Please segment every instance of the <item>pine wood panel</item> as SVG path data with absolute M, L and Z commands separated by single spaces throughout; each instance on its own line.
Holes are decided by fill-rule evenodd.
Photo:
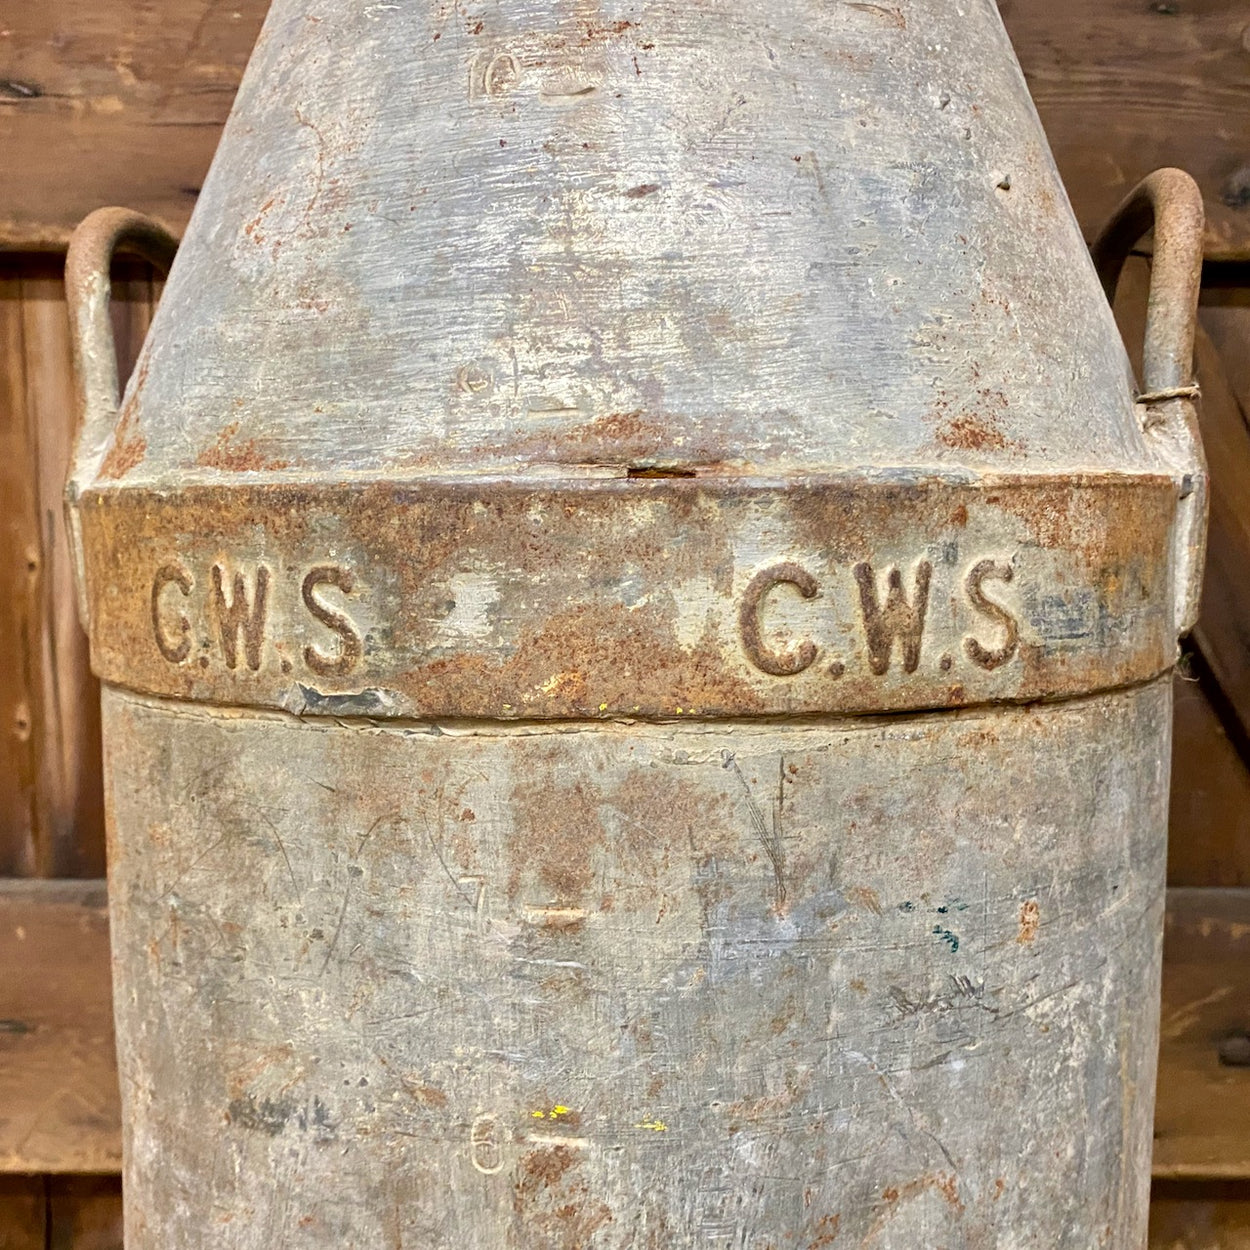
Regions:
M 47 1207 L 45 1185 L 42 1177 L 20 1176 L 0 1176 L 0 1250 L 47 1250 Z
M 1250 741 L 1250 577 L 1250 438 L 1242 408 L 1219 353 L 1204 330 L 1199 330 L 1196 346 L 1196 370 L 1202 389 L 1200 416 L 1203 441 L 1210 472 L 1210 508 L 1207 557 L 1200 616 L 1192 637 L 1222 692 L 1242 743 Z M 1237 353 L 1229 351 L 1229 360 L 1236 359 Z
M 1149 1250 L 1250 1250 L 1250 1185 L 1244 1182 L 1202 1183 L 1164 1183 L 1156 1183 L 1152 1191 L 1150 1218 Z
M 118 1172 L 121 1160 L 121 1121 L 114 1045 L 107 919 L 104 882 L 0 882 L 0 1173 Z
M 1172 886 L 1250 887 L 1250 768 L 1231 740 L 1202 683 L 1185 672 L 1186 664 L 1174 680 L 1175 710 L 1167 876 Z
M 123 1250 L 122 1203 L 120 1178 L 113 1176 L 94 1177 L 50 1177 L 46 1178 L 48 1235 L 47 1250 Z
M 97 684 L 90 674 L 85 641 L 77 620 L 62 501 L 73 427 L 72 381 L 67 316 L 59 257 L 0 256 L 0 653 L 6 660 L 0 667 L 0 876 L 98 876 L 105 870 Z M 149 269 L 123 261 L 115 272 L 114 316 L 123 376 L 129 371 L 149 323 L 155 295 Z
M 1161 1050 L 1156 1111 L 1153 1171 L 1155 1178 L 1173 1180 L 1250 1179 L 1250 1067 L 1230 1067 L 1221 1062 L 1219 1050 L 1222 1040 L 1250 1029 L 1250 890 L 1174 889 L 1169 891 L 1164 956 Z
M 101 203 L 121 203 L 153 214 L 178 233 L 184 228 L 269 0 L 184 0 L 157 6 L 142 0 L 29 0 L 9 5 L 0 50 L 0 146 L 9 168 L 23 171 L 0 186 L 0 247 L 61 249 L 76 222 Z M 1208 249 L 1212 257 L 1250 256 L 1250 98 L 1244 86 L 1250 67 L 1250 16 L 1242 0 L 1000 0 L 1000 5 L 1083 227 L 1092 234 L 1133 182 L 1160 165 L 1182 165 L 1202 184 L 1210 218 Z

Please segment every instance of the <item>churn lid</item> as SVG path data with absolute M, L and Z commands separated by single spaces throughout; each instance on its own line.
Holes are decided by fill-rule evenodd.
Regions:
M 103 676 L 158 693 L 361 715 L 571 716 L 892 710 L 1066 694 L 1159 673 L 1174 657 L 1172 530 L 1178 485 L 1140 428 L 1125 354 L 992 0 L 793 3 L 328 4 L 275 0 L 113 431 L 90 468 L 81 506 L 95 662 Z

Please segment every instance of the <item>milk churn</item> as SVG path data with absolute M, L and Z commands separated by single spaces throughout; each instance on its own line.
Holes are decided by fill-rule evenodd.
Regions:
M 165 262 L 174 249 L 159 227 L 116 209 L 88 220 L 69 258 L 85 426 L 69 495 L 94 665 L 102 679 L 117 1023 L 126 1126 L 127 1237 L 130 1250 L 818 1248 L 1139 1247 L 1144 1241 L 1155 1061 L 1170 721 L 1169 669 L 1194 611 L 1206 482 L 1193 428 L 1192 344 L 1202 207 L 1184 174 L 1156 174 L 1130 200 L 1097 251 L 1105 282 L 1157 216 L 1145 375 L 1137 385 L 991 0 L 375 3 L 275 0 L 131 383 L 119 404 L 107 325 L 107 255 L 121 245 Z

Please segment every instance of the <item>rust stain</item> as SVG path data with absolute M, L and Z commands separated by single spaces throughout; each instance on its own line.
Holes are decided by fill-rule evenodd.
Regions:
M 596 1232 L 613 1219 L 611 1208 L 592 1196 L 586 1181 L 580 1174 L 581 1156 L 573 1147 L 560 1144 L 532 1150 L 521 1158 L 513 1191 L 513 1210 L 517 1220 L 509 1245 L 521 1249 L 539 1245 L 548 1250 L 583 1250 L 593 1244 Z
M 404 1090 L 415 1100 L 423 1105 L 437 1109 L 442 1109 L 448 1105 L 448 1097 L 445 1091 L 437 1087 L 426 1084 L 420 1084 L 403 1077 L 402 1082 Z
M 874 889 L 867 887 L 851 887 L 846 893 L 849 900 L 857 905 L 865 908 L 876 915 L 882 915 L 882 910 L 879 895 Z
M 1020 908 L 1017 944 L 1032 944 L 1036 938 L 1040 922 L 1040 909 L 1036 900 L 1027 900 Z
M 566 905 L 581 902 L 595 879 L 596 853 L 608 840 L 600 818 L 598 805 L 590 789 L 580 781 L 559 781 L 555 751 L 548 762 L 535 760 L 529 775 L 515 785 L 510 808 L 516 815 L 515 855 L 507 888 L 510 900 L 519 897 L 525 877 L 527 889 L 541 888 L 553 902 Z
M 559 1183 L 566 1173 L 580 1164 L 580 1159 L 571 1147 L 560 1145 L 552 1148 L 537 1149 L 529 1152 L 520 1160 L 520 1171 L 523 1177 L 517 1189 L 522 1192 L 527 1188 L 550 1187 Z
M 962 413 L 944 419 L 937 428 L 935 437 L 939 443 L 952 449 L 968 451 L 1002 451 L 1019 448 L 1019 443 L 1008 439 L 999 427 L 994 417 L 968 413 Z
M 148 380 L 150 363 L 146 351 L 138 366 L 135 383 L 129 399 L 122 412 L 114 433 L 113 442 L 101 466 L 100 477 L 107 480 L 120 479 L 142 462 L 146 454 L 147 446 L 145 438 L 138 428 L 137 401 Z
M 213 468 L 230 472 L 271 471 L 290 467 L 289 461 L 263 455 L 258 448 L 255 439 L 239 440 L 240 422 L 236 420 L 223 427 L 214 442 L 200 453 L 195 462 L 198 467 Z
M 266 217 L 277 201 L 278 196 L 270 196 L 260 208 L 255 217 L 244 226 L 244 234 L 259 246 L 265 242 L 265 235 L 261 232 L 260 228 Z
M 825 1215 L 820 1218 L 813 1229 L 814 1236 L 808 1243 L 806 1250 L 824 1250 L 835 1243 L 838 1235 L 840 1224 L 840 1214 L 834 1213 Z
M 846 7 L 870 14 L 878 18 L 885 24 L 895 29 L 904 31 L 907 27 L 906 17 L 900 8 L 880 4 L 850 0 Z

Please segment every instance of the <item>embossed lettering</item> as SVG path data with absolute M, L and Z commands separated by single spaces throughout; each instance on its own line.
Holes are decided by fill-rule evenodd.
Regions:
M 521 76 L 521 67 L 515 56 L 507 51 L 481 53 L 470 62 L 469 99 L 473 101 L 502 96 L 519 84 Z
M 337 634 L 340 640 L 339 650 L 337 656 L 327 656 L 311 645 L 306 646 L 303 654 L 308 667 L 321 676 L 343 676 L 354 668 L 362 655 L 362 642 L 354 624 L 347 616 L 332 609 L 317 598 L 316 591 L 319 586 L 333 586 L 349 595 L 354 588 L 354 578 L 350 570 L 331 565 L 314 567 L 304 578 L 301 592 L 304 605 L 317 620 Z
M 157 572 L 153 581 L 150 600 L 151 620 L 156 645 L 164 658 L 172 664 L 179 664 L 187 658 L 191 650 L 190 623 L 185 615 L 179 614 L 177 628 L 181 638 L 177 643 L 171 642 L 162 624 L 160 604 L 162 593 L 167 586 L 176 585 L 185 599 L 193 589 L 193 580 L 189 572 L 177 564 L 171 563 L 162 566 Z
M 1010 563 L 998 563 L 991 559 L 984 559 L 977 563 L 968 574 L 965 584 L 965 588 L 972 606 L 1004 630 L 1003 644 L 995 648 L 988 648 L 971 636 L 964 639 L 964 648 L 970 659 L 985 670 L 993 670 L 1012 658 L 1018 647 L 1018 622 L 1004 606 L 986 597 L 983 587 L 985 580 L 996 580 L 1009 584 L 1014 576 Z
M 795 562 L 784 562 L 767 568 L 756 574 L 746 588 L 739 610 L 739 625 L 742 644 L 748 658 L 755 667 L 768 674 L 776 676 L 795 675 L 810 667 L 817 657 L 818 648 L 811 640 L 805 640 L 792 650 L 778 651 L 766 646 L 762 636 L 761 617 L 765 599 L 774 588 L 785 585 L 794 587 L 804 599 L 812 599 L 818 594 L 818 584 L 813 576 Z
M 260 669 L 270 575 L 268 569 L 262 565 L 257 569 L 254 593 L 250 601 L 245 577 L 241 571 L 234 573 L 231 599 L 227 601 L 224 584 L 225 574 L 221 566 L 216 564 L 212 568 L 214 600 L 219 626 L 222 650 L 228 668 L 235 669 L 238 665 L 238 636 L 242 632 L 246 662 L 253 671 Z
M 928 560 L 923 560 L 916 566 L 914 599 L 909 603 L 903 591 L 901 570 L 892 566 L 887 573 L 887 595 L 884 609 L 880 604 L 876 574 L 869 564 L 862 562 L 854 566 L 854 575 L 858 586 L 871 672 L 882 676 L 889 670 L 894 639 L 898 637 L 902 650 L 904 672 L 914 673 L 919 664 L 923 628 L 926 613 L 932 568 Z
M 504 1165 L 498 1117 L 488 1112 L 476 1117 L 471 1126 L 470 1135 L 471 1161 L 476 1170 L 486 1175 L 493 1175 L 501 1171 Z

